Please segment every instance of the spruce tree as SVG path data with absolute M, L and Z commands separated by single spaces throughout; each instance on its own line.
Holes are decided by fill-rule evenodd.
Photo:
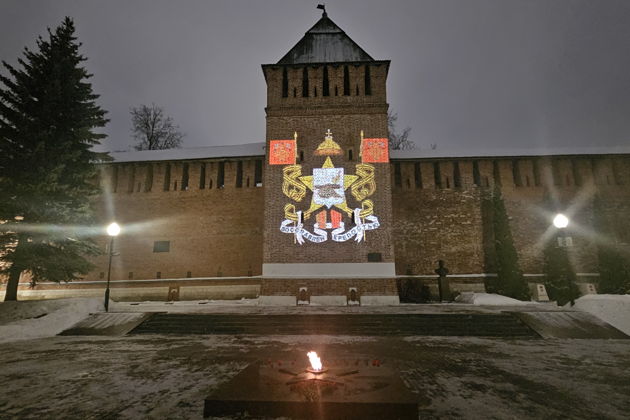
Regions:
M 490 287 L 489 291 L 521 300 L 529 300 L 531 295 L 528 285 L 519 266 L 517 253 L 514 244 L 509 225 L 509 222 L 502 195 L 501 188 L 497 183 L 494 188 L 492 196 L 494 244 L 496 258 L 497 278 L 495 281 L 489 282 Z
M 607 294 L 623 294 L 630 293 L 630 256 L 617 244 L 613 240 L 615 234 L 614 229 L 605 216 L 605 211 L 606 205 L 600 195 L 596 195 L 593 202 L 594 229 L 605 239 L 598 244 L 598 266 L 600 275 L 599 282 L 599 292 Z
M 599 245 L 598 249 L 599 271 L 600 275 L 599 284 L 599 293 L 606 294 L 630 294 L 630 258 L 615 246 L 607 245 Z
M 33 283 L 44 279 L 50 281 L 70 281 L 87 272 L 92 267 L 84 256 L 97 254 L 98 249 L 89 238 L 90 232 L 78 226 L 87 226 L 93 221 L 89 200 L 97 191 L 95 162 L 107 158 L 106 154 L 97 153 L 91 150 L 105 135 L 94 131 L 106 124 L 105 113 L 94 101 L 98 98 L 87 81 L 91 76 L 81 64 L 85 59 L 79 52 L 80 45 L 74 36 L 75 28 L 72 20 L 66 17 L 60 26 L 53 31 L 49 29 L 47 40 L 39 36 L 35 52 L 25 48 L 16 68 L 2 61 L 7 76 L 0 73 L 0 187 L 0 271 L 8 277 L 5 300 L 16 300 L 20 273 L 29 272 Z

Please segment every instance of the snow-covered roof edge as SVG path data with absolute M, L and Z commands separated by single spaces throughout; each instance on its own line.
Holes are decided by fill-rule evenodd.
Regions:
M 605 155 L 630 155 L 630 146 L 612 146 L 608 147 L 543 148 L 516 149 L 508 148 L 461 150 L 421 149 L 399 150 L 390 150 L 390 156 L 392 160 L 405 159 L 442 159 L 465 158 L 523 157 L 548 156 Z M 210 158 L 261 157 L 265 156 L 265 142 L 259 142 L 246 144 L 160 150 L 129 151 L 121 152 L 109 152 L 115 163 L 184 160 L 206 159 Z
M 244 157 L 265 156 L 265 142 L 259 142 L 257 143 L 252 143 L 236 145 L 212 146 L 191 148 L 185 148 L 161 150 L 128 151 L 120 152 L 109 152 L 115 163 L 130 162 L 164 161 L 181 160 L 188 160 L 212 158 Z
M 630 154 L 630 146 L 609 146 L 605 147 L 582 147 L 560 148 L 530 148 L 526 149 L 506 148 L 463 150 L 418 149 L 400 150 L 390 150 L 390 159 L 430 159 L 440 158 L 444 159 L 453 158 L 481 158 L 504 157 L 524 157 L 547 156 L 565 156 L 588 155 L 623 155 Z

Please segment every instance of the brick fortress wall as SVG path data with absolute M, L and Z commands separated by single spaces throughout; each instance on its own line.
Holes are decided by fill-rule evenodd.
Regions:
M 361 163 L 359 155 L 361 129 L 367 138 L 387 138 L 387 108 L 385 86 L 388 62 L 377 62 L 376 64 L 307 65 L 308 91 L 304 90 L 304 66 L 287 66 L 271 65 L 263 67 L 268 88 L 267 125 L 267 141 L 279 139 L 292 139 L 294 132 L 298 133 L 298 158 L 296 163 L 302 165 L 302 175 L 311 175 L 314 168 L 321 168 L 327 156 L 316 156 L 312 153 L 324 139 L 326 130 L 330 129 L 334 139 L 341 147 L 343 156 L 330 156 L 335 167 L 343 167 L 345 174 L 356 174 L 356 164 Z M 387 163 L 375 163 L 376 192 L 370 198 L 374 203 L 374 214 L 379 218 L 381 228 L 367 232 L 367 240 L 358 244 L 352 239 L 345 242 L 329 242 L 317 244 L 307 241 L 302 245 L 294 244 L 293 235 L 280 232 L 280 225 L 284 219 L 284 206 L 288 203 L 294 204 L 297 210 L 309 210 L 312 194 L 309 190 L 302 202 L 294 202 L 282 192 L 283 176 L 283 165 L 268 165 L 269 159 L 267 155 L 265 174 L 265 227 L 263 259 L 265 263 L 367 263 L 367 253 L 380 253 L 383 262 L 394 262 L 394 257 L 390 231 L 391 215 L 390 169 Z M 349 207 L 353 209 L 360 206 L 347 188 L 345 196 Z M 329 93 L 324 97 L 323 78 L 325 68 L 329 78 Z M 366 89 L 365 72 L 366 66 L 370 67 L 370 89 Z M 344 93 L 344 73 L 346 67 L 349 75 L 348 90 Z M 283 95 L 283 71 L 285 70 L 288 84 Z M 306 226 L 311 226 L 315 215 L 306 221 Z M 348 226 L 349 218 L 345 214 L 343 220 Z
M 124 163 L 103 165 L 101 173 L 103 192 L 96 202 L 103 225 L 114 219 L 122 226 L 123 233 L 115 239 L 115 251 L 120 254 L 113 259 L 112 280 L 122 280 L 261 275 L 262 258 L 262 234 L 263 192 L 261 174 L 256 175 L 256 164 L 262 170 L 262 158 L 153 162 L 143 163 Z M 87 276 L 86 280 L 103 280 L 107 271 L 107 254 L 94 259 L 97 268 Z M 102 236 L 98 244 L 105 250 L 108 239 Z
M 604 239 L 602 235 L 593 235 L 594 229 L 593 199 L 597 194 L 603 202 L 603 217 L 616 229 L 604 238 L 627 248 L 630 243 L 630 188 L 630 158 L 614 156 L 576 156 L 572 157 L 535 158 L 423 159 L 393 161 L 392 168 L 394 227 L 393 231 L 397 275 L 433 276 L 439 259 L 444 260 L 451 273 L 455 275 L 496 273 L 492 240 L 492 216 L 483 202 L 492 190 L 495 182 L 500 182 L 512 234 L 522 270 L 531 276 L 529 281 L 536 281 L 543 272 L 543 237 L 556 240 L 550 225 L 553 216 L 558 210 L 570 215 L 571 223 L 565 233 L 573 238 L 573 245 L 567 249 L 581 281 L 596 281 L 597 277 L 588 274 L 598 273 L 597 238 Z M 464 278 L 454 281 L 483 283 L 483 277 Z

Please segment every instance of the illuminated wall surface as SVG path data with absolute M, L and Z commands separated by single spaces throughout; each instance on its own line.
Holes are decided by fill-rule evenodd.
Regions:
M 328 241 L 343 242 L 351 239 L 360 243 L 366 236 L 366 231 L 378 229 L 380 225 L 374 204 L 370 198 L 377 189 L 374 173 L 376 168 L 371 163 L 388 163 L 388 146 L 387 139 L 361 139 L 361 163 L 356 164 L 355 174 L 344 174 L 344 167 L 334 167 L 334 157 L 344 156 L 344 150 L 334 141 L 331 131 L 327 130 L 324 141 L 311 153 L 316 156 L 326 156 L 325 161 L 321 168 L 313 168 L 312 175 L 302 175 L 302 165 L 297 164 L 297 132 L 294 140 L 270 140 L 269 165 L 284 165 L 283 174 L 282 191 L 289 200 L 284 206 L 284 219 L 279 227 L 281 232 L 293 235 L 296 244 L 302 245 L 307 240 L 314 243 L 323 243 Z

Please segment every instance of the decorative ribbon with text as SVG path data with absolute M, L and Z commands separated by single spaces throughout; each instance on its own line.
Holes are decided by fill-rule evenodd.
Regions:
M 302 218 L 302 211 L 296 212 L 296 220 L 286 219 L 281 223 L 280 230 L 284 233 L 289 233 L 294 234 L 297 242 L 301 245 L 305 242 L 305 239 L 315 243 L 321 243 L 328 240 L 328 233 L 325 229 L 332 229 L 332 223 L 328 223 L 323 227 L 316 223 L 314 224 L 313 233 L 304 228 L 304 224 L 301 222 Z M 340 222 L 339 227 L 331 232 L 331 240 L 338 242 L 344 242 L 356 236 L 355 241 L 360 242 L 364 237 L 365 231 L 377 229 L 380 225 L 377 217 L 373 215 L 365 216 L 365 223 L 360 216 L 362 210 L 357 207 L 354 211 L 354 218 L 356 225 L 345 232 L 345 224 Z

